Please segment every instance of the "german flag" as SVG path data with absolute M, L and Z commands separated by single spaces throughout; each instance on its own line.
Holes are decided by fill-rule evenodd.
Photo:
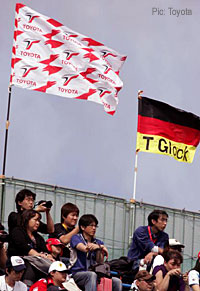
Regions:
M 200 117 L 193 114 L 171 106 L 165 103 L 145 97 L 139 97 L 138 112 L 137 147 L 136 145 L 137 150 L 147 152 L 168 155 L 173 157 L 177 160 L 183 162 L 192 163 L 197 145 L 198 146 L 200 139 Z

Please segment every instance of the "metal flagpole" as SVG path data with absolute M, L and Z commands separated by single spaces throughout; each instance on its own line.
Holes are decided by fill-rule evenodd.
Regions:
M 136 150 L 135 157 L 135 161 L 134 176 L 134 180 L 133 195 L 133 201 L 135 201 L 136 195 L 136 186 L 137 176 L 137 172 L 138 158 L 138 154 L 139 150 L 140 149 Z
M 136 187 L 137 175 L 138 159 L 138 155 L 139 149 L 136 149 L 135 157 L 135 161 L 134 176 L 134 180 L 133 193 L 133 197 L 131 202 L 133 202 L 134 204 L 136 197 Z M 141 95 L 143 92 L 144 91 L 140 90 L 138 92 L 138 99 L 141 99 Z
M 134 228 L 135 223 L 136 207 L 136 203 L 135 205 L 136 199 L 136 187 L 137 175 L 138 159 L 138 155 L 139 149 L 136 149 L 135 155 L 135 159 L 134 176 L 133 194 L 133 197 L 130 199 L 132 212 L 130 224 L 129 229 L 129 243 L 131 242 L 132 238 L 132 233 L 135 229 Z M 140 90 L 138 92 L 138 99 L 141 99 L 141 95 L 143 92 L 144 91 Z
M 10 123 L 9 120 L 10 113 L 11 95 L 11 84 L 8 88 L 8 93 L 9 91 L 8 98 L 8 103 L 7 114 L 6 127 L 5 136 L 4 151 L 3 162 L 2 175 L 0 177 L 2 179 L 1 196 L 1 221 L 3 220 L 4 216 L 4 204 L 5 186 L 5 179 L 6 161 L 7 151 L 8 135 L 8 131 Z

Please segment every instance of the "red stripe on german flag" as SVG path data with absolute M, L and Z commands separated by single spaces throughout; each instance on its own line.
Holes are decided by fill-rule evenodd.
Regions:
M 195 152 L 200 140 L 200 118 L 193 114 L 173 107 L 162 102 L 145 97 L 141 97 L 139 100 L 138 121 L 137 149 L 141 151 L 156 153 L 160 154 L 169 155 L 180 161 L 191 163 L 194 157 Z
M 195 146 L 195 148 L 198 144 L 200 139 L 200 131 L 196 129 L 191 128 L 172 123 L 149 117 L 146 117 L 138 115 L 138 132 L 145 134 L 155 135 L 159 135 L 168 139 L 172 139 L 172 140 L 177 142 Z

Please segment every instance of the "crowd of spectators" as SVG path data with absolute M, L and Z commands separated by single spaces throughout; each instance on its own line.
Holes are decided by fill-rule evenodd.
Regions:
M 104 263 L 104 256 L 108 257 L 108 251 L 102 240 L 96 238 L 96 232 L 98 225 L 98 219 L 92 214 L 85 214 L 81 216 L 79 220 L 79 210 L 77 206 L 71 203 L 64 204 L 61 209 L 61 218 L 59 223 L 54 224 L 53 220 L 50 213 L 50 207 L 43 200 L 35 206 L 36 194 L 26 188 L 17 193 L 15 201 L 17 212 L 11 212 L 8 217 L 8 229 L 9 235 L 7 244 L 1 237 L 5 233 L 4 227 L 0 224 L 0 291 L 35 290 L 40 289 L 34 289 L 37 284 L 47 284 L 47 291 L 66 290 L 71 290 L 69 286 L 73 286 L 74 290 L 97 291 L 98 276 L 91 268 L 95 263 Z M 127 259 L 131 264 L 131 274 L 132 284 L 129 290 L 150 291 L 172 291 L 176 290 L 185 291 L 200 291 L 199 284 L 200 258 L 198 258 L 196 264 L 193 269 L 183 273 L 181 271 L 181 265 L 183 261 L 182 253 L 184 245 L 175 239 L 169 239 L 168 234 L 164 231 L 166 227 L 168 219 L 168 214 L 162 210 L 153 210 L 148 217 L 148 225 L 139 227 L 134 231 L 131 245 L 127 255 Z M 119 276 L 112 276 L 112 291 L 121 291 L 123 287 L 122 281 Z M 41 221 L 41 212 L 44 212 L 46 216 L 46 224 Z M 48 235 L 49 238 L 45 241 L 42 234 Z

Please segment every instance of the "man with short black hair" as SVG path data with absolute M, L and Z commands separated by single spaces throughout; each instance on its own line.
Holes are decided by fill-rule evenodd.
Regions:
M 136 229 L 133 235 L 132 243 L 130 248 L 128 252 L 128 257 L 133 263 L 133 269 L 136 273 L 139 269 L 139 266 L 143 266 L 145 264 L 150 265 L 154 257 L 158 254 L 162 254 L 165 243 L 167 242 L 169 238 L 168 234 L 164 232 L 164 230 L 167 224 L 168 219 L 168 215 L 165 211 L 161 210 L 155 210 L 149 214 L 148 219 L 148 226 L 141 226 Z
M 103 257 L 102 253 L 108 256 L 108 250 L 104 245 L 103 241 L 95 238 L 96 230 L 98 226 L 98 221 L 96 217 L 92 214 L 85 214 L 80 218 L 79 223 L 80 233 L 73 236 L 70 242 L 72 248 L 76 251 L 77 255 L 77 260 L 70 270 L 72 273 L 74 280 L 80 289 L 84 288 L 84 290 L 97 291 L 97 274 L 92 271 L 88 271 L 89 267 L 97 263 L 102 262 Z M 122 281 L 118 278 L 112 278 L 112 291 L 122 291 Z
M 71 237 L 79 232 L 79 226 L 76 226 L 78 219 L 79 214 L 79 210 L 77 206 L 74 204 L 70 203 L 66 203 L 62 206 L 61 211 L 61 222 L 55 224 L 55 231 L 49 235 L 49 238 L 56 238 L 58 239 L 65 245 L 69 243 L 71 239 Z M 70 252 L 69 248 L 65 247 L 63 250 L 63 257 L 65 257 L 69 258 L 70 256 Z
M 18 212 L 11 212 L 8 217 L 8 222 L 9 234 L 16 226 L 20 226 L 21 220 L 21 215 L 24 210 L 34 209 L 34 203 L 37 195 L 30 190 L 28 189 L 23 189 L 17 193 L 15 200 L 17 211 Z M 40 212 L 46 212 L 46 216 L 47 224 L 40 222 L 40 227 L 39 225 L 38 231 L 45 234 L 54 232 L 54 224 L 52 218 L 50 214 L 50 208 L 45 207 L 44 204 L 47 202 L 42 202 L 44 203 L 39 204 L 35 210 L 39 211 Z
M 6 265 L 6 275 L 0 276 L 0 290 L 4 291 L 25 291 L 27 290 L 27 286 L 22 282 L 20 281 L 22 277 L 23 273 L 26 268 L 25 264 L 22 258 L 21 258 L 17 256 L 12 256 L 11 258 L 7 260 Z

